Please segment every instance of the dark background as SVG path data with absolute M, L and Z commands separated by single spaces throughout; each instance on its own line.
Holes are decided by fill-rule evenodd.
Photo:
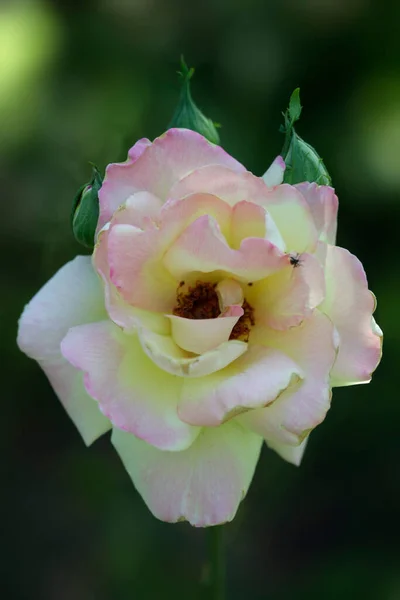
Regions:
M 181 52 L 196 70 L 192 93 L 206 114 L 222 124 L 221 145 L 255 173 L 261 175 L 284 143 L 278 128 L 291 91 L 299 85 L 304 109 L 298 132 L 318 150 L 331 173 L 340 201 L 338 243 L 361 258 L 378 301 L 377 319 L 385 334 L 385 357 L 371 384 L 334 390 L 333 405 L 324 423 L 313 433 L 302 466 L 298 470 L 264 448 L 252 487 L 234 522 L 227 526 L 229 599 L 276 600 L 400 600 L 400 467 L 398 367 L 399 316 L 400 64 L 400 3 L 368 0 L 202 0 L 106 0 L 76 3 L 61 0 L 0 3 L 0 154 L 2 218 L 1 255 L 2 260 L 0 362 L 2 373 L 2 456 L 5 469 L 1 494 L 2 551 L 0 585 L 5 599 L 81 600 L 169 598 L 195 598 L 204 567 L 205 533 L 186 524 L 168 525 L 155 520 L 137 495 L 106 435 L 87 450 L 37 365 L 19 352 L 15 343 L 17 319 L 25 303 L 60 266 L 81 251 L 69 229 L 69 212 L 76 189 L 90 177 L 89 160 L 100 166 L 125 159 L 128 148 L 141 136 L 155 137 L 164 130 L 175 108 L 179 87 L 176 73 Z

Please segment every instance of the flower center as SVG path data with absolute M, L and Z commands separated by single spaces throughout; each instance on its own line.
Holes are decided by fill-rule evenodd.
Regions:
M 189 319 L 209 319 L 218 318 L 221 314 L 221 308 L 219 298 L 216 291 L 217 283 L 212 283 L 197 281 L 194 287 L 190 286 L 186 292 L 181 291 L 186 282 L 182 281 L 179 285 L 177 292 L 177 303 L 173 310 L 173 315 Z M 251 327 L 255 325 L 254 310 L 247 300 L 243 300 L 242 306 L 244 313 L 239 319 L 233 328 L 229 338 L 231 340 L 239 339 L 244 341 L 248 341 Z
M 195 287 L 189 287 L 187 292 L 183 293 L 179 291 L 185 282 L 181 282 L 177 295 L 177 304 L 173 311 L 174 315 L 190 319 L 204 319 L 217 318 L 220 313 L 219 302 L 217 294 L 215 290 L 217 284 L 213 284 L 205 282 L 197 281 Z

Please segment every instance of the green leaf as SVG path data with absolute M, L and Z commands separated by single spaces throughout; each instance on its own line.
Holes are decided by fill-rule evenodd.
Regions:
M 80 187 L 74 199 L 71 219 L 72 229 L 76 240 L 87 248 L 94 249 L 95 235 L 99 214 L 99 206 L 98 193 L 102 185 L 103 180 L 96 166 L 93 165 L 92 177 L 90 182 Z
M 173 116 L 167 128 L 186 128 L 198 132 L 211 142 L 215 144 L 219 144 L 220 140 L 217 128 L 219 125 L 214 123 L 211 119 L 207 118 L 196 105 L 191 95 L 190 82 L 194 74 L 194 68 L 189 69 L 182 56 L 181 61 L 181 70 L 179 73 L 183 80 L 179 101 Z

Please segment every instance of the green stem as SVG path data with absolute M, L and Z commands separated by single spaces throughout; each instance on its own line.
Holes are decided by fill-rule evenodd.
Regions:
M 209 597 L 210 600 L 225 600 L 225 561 L 222 526 L 214 526 L 207 529 L 208 539 L 208 550 L 210 569 L 210 584 L 211 594 Z

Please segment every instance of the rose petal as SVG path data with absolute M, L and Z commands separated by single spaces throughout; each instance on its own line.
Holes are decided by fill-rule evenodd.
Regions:
M 173 375 L 181 377 L 201 377 L 222 369 L 242 355 L 247 349 L 247 343 L 236 340 L 226 341 L 216 348 L 208 351 L 199 356 L 194 356 L 181 349 L 173 340 L 170 336 L 159 335 L 145 329 L 140 329 L 139 334 L 142 345 L 144 351 L 154 363 L 167 372 Z
M 119 206 L 125 203 L 128 197 L 139 191 L 148 191 L 165 201 L 173 184 L 193 170 L 206 165 L 218 164 L 225 165 L 235 171 L 245 171 L 244 167 L 228 154 L 220 147 L 212 144 L 196 132 L 184 129 L 170 129 L 151 144 L 143 144 L 144 152 L 133 153 L 136 160 L 131 160 L 126 163 L 109 165 L 106 170 L 106 175 L 99 194 L 100 210 L 99 229 L 108 221 Z
M 183 423 L 177 415 L 177 407 L 183 380 L 172 376 L 157 367 L 144 353 L 137 336 L 133 335 L 127 336 L 108 320 L 107 321 L 71 328 L 61 344 L 61 350 L 64 356 L 71 364 L 85 373 L 85 385 L 89 394 L 97 400 L 102 411 L 116 427 L 133 433 L 138 437 L 164 450 L 181 450 L 190 446 L 199 433 L 199 429 Z
M 22 351 L 37 361 L 46 374 L 54 390 L 85 441 L 88 445 L 110 428 L 110 423 L 101 413 L 93 399 L 89 397 L 84 388 L 81 373 L 72 367 L 62 356 L 60 350 L 60 343 L 70 327 L 86 322 L 91 322 L 106 317 L 100 282 L 91 265 L 89 256 L 78 256 L 72 261 L 63 266 L 42 288 L 25 308 L 20 320 L 17 343 Z
M 246 494 L 252 479 L 259 455 L 262 438 L 253 434 L 233 421 L 217 428 L 204 429 L 190 448 L 182 452 L 162 452 L 129 434 L 113 429 L 112 441 L 136 488 L 154 515 L 163 521 L 174 522 L 185 520 L 198 527 L 215 525 L 230 521 L 234 518 L 239 504 Z
M 162 258 L 169 247 L 187 226 L 200 216 L 209 214 L 215 217 L 224 230 L 228 230 L 230 223 L 230 208 L 227 204 L 215 197 L 207 194 L 195 194 L 180 202 L 171 202 L 166 204 L 161 211 L 158 227 L 144 231 L 128 224 L 115 224 L 113 219 L 108 235 L 108 255 L 107 259 L 110 266 L 110 277 L 120 294 L 128 304 L 141 308 L 158 312 L 172 312 L 176 299 L 176 295 L 179 279 L 172 277 L 163 264 Z M 123 214 L 123 208 L 118 215 L 119 220 Z
M 141 156 L 145 149 L 149 146 L 151 146 L 152 142 L 149 139 L 145 138 L 141 138 L 141 139 L 137 141 L 134 145 L 128 152 L 128 158 L 133 162 L 134 162 Z
M 97 230 L 98 231 L 109 221 L 114 213 L 127 199 L 136 189 L 132 190 L 130 178 L 130 167 L 143 153 L 147 147 L 151 146 L 151 142 L 147 138 L 142 138 L 128 151 L 128 159 L 123 163 L 110 164 L 107 168 L 103 184 L 99 192 L 99 200 L 100 212 Z
M 133 225 L 141 229 L 153 228 L 159 216 L 163 203 L 159 198 L 148 192 L 142 191 L 129 196 L 124 205 L 121 206 L 115 213 L 112 218 L 113 224 L 121 223 Z
M 246 299 L 254 309 L 256 323 L 265 324 L 274 329 L 283 330 L 299 325 L 303 319 L 309 316 L 314 308 L 320 304 L 325 296 L 325 283 L 323 269 L 319 262 L 313 255 L 304 254 L 299 258 L 300 264 L 295 268 L 291 265 L 268 277 L 261 281 L 255 283 L 246 289 Z
M 326 286 L 326 297 L 320 308 L 334 323 L 340 338 L 339 352 L 331 374 L 332 386 L 351 385 L 357 383 L 365 383 L 370 381 L 372 373 L 379 363 L 381 356 L 382 334 L 371 323 L 371 319 L 375 306 L 375 300 L 368 288 L 365 272 L 359 260 L 347 250 L 339 247 L 327 246 L 325 266 Z
M 273 187 L 277 185 L 282 184 L 284 176 L 284 173 L 286 166 L 282 156 L 278 156 L 273 162 L 264 174 L 262 178 L 268 187 Z
M 166 315 L 171 320 L 172 330 L 172 337 L 178 346 L 189 352 L 201 354 L 219 346 L 221 344 L 228 341 L 233 328 L 236 324 L 244 312 L 242 308 L 238 306 L 227 310 L 224 314 L 217 318 L 205 319 L 190 319 L 172 315 Z
M 297 327 L 281 332 L 255 327 L 252 332 L 254 343 L 264 343 L 265 346 L 274 348 L 286 354 L 300 366 L 304 372 L 304 379 L 283 392 L 275 402 L 265 408 L 254 410 L 238 417 L 243 423 L 257 433 L 263 435 L 268 442 L 298 446 L 311 430 L 323 420 L 330 406 L 331 395 L 329 381 L 329 374 L 335 359 L 337 350 L 334 339 L 333 325 L 327 317 L 316 310 L 312 316 Z
M 317 231 L 308 205 L 301 193 L 294 187 L 286 184 L 282 184 L 270 190 L 267 201 L 263 201 L 263 204 L 272 217 L 286 245 L 286 252 L 297 253 L 311 252 L 315 249 L 318 239 Z
M 338 199 L 333 188 L 329 186 L 319 186 L 315 183 L 310 183 L 306 182 L 295 185 L 294 187 L 299 190 L 305 199 L 311 211 L 319 237 L 319 239 L 330 244 L 335 244 L 337 224 Z
M 168 335 L 171 329 L 169 320 L 162 314 L 133 306 L 127 303 L 110 280 L 110 271 L 108 261 L 108 237 L 109 231 L 106 227 L 98 235 L 98 241 L 94 250 L 93 259 L 93 264 L 103 281 L 106 307 L 109 317 L 127 333 L 136 331 L 139 325 L 161 334 Z
M 158 230 L 143 231 L 130 225 L 117 224 L 110 229 L 108 236 L 108 261 L 110 269 L 110 279 L 126 302 L 134 306 L 156 312 L 171 312 L 176 300 L 177 281 L 164 265 L 161 259 L 160 235 Z
M 241 413 L 253 408 L 264 407 L 274 401 L 284 389 L 303 375 L 302 369 L 293 361 L 283 353 L 260 346 L 250 346 L 246 353 L 224 369 L 200 379 L 185 381 L 182 391 L 182 398 L 178 407 L 178 413 L 181 419 L 188 423 L 204 426 L 215 426 Z
M 216 165 L 208 165 L 190 172 L 187 176 L 176 182 L 169 192 L 169 199 L 180 199 L 197 192 L 201 191 L 216 196 L 232 206 L 244 200 L 253 202 L 257 200 L 260 205 L 268 196 L 269 190 L 262 179 L 245 170 L 241 171 L 235 170 L 226 166 Z
M 242 286 L 238 282 L 233 279 L 226 279 L 219 281 L 215 289 L 218 296 L 220 308 L 222 312 L 232 305 L 236 305 L 241 306 L 244 300 L 243 290 Z
M 229 247 L 215 220 L 206 215 L 189 225 L 164 255 L 164 264 L 172 275 L 179 279 L 184 279 L 186 275 L 196 271 L 204 273 L 211 273 L 217 271 L 230 275 L 234 275 L 237 279 L 247 282 L 261 279 L 284 267 L 288 264 L 288 258 L 284 255 L 272 244 L 266 240 L 258 238 L 248 238 L 243 241 L 239 249 L 235 250 Z
M 268 447 L 275 451 L 285 460 L 295 465 L 295 466 L 299 466 L 301 462 L 303 456 L 308 442 L 309 437 L 307 437 L 297 446 L 287 445 L 275 443 L 270 441 L 266 440 Z

